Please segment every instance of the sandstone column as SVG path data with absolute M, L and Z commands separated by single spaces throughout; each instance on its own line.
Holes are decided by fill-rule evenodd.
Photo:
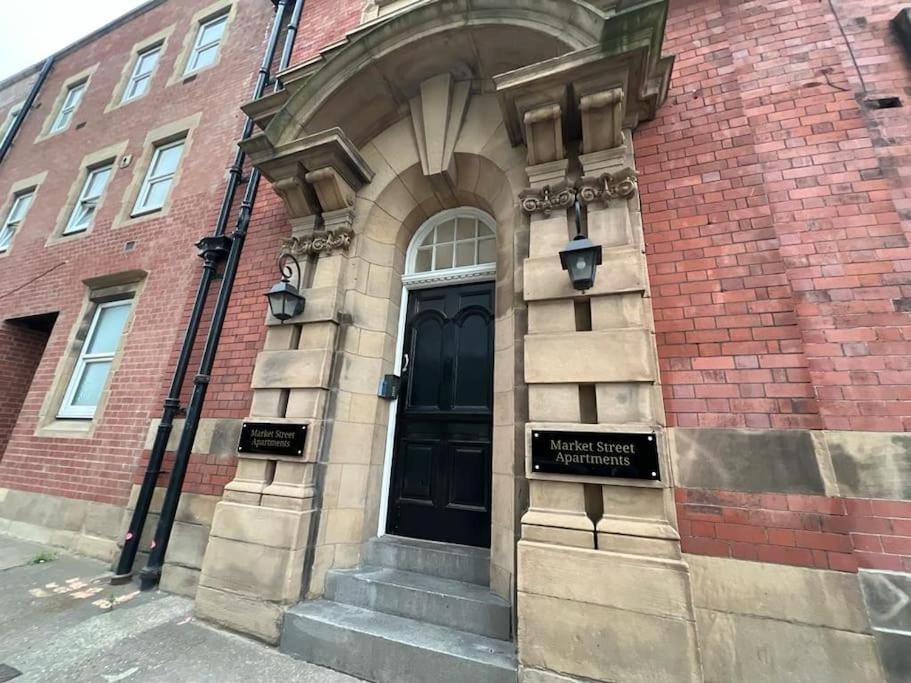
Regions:
M 282 324 L 268 313 L 265 348 L 257 358 L 253 378 L 254 397 L 247 422 L 306 424 L 308 429 L 304 451 L 299 457 L 238 453 L 238 470 L 216 508 L 196 600 L 196 614 L 271 642 L 278 642 L 284 609 L 300 599 L 304 587 L 305 571 L 315 552 L 321 486 L 325 473 L 325 442 L 332 423 L 329 409 L 333 368 L 339 345 L 345 254 L 353 236 L 351 231 L 355 190 L 366 174 L 358 165 L 359 159 L 336 131 L 298 141 L 292 150 L 259 164 L 282 198 L 291 218 L 292 236 L 281 249 L 294 255 L 302 265 L 302 294 L 307 298 L 304 313 Z
M 522 196 L 524 210 L 531 215 L 529 256 L 524 265 L 524 296 L 528 306 L 528 333 L 525 339 L 525 379 L 528 386 L 530 420 L 526 430 L 526 473 L 530 488 L 530 505 L 522 520 L 522 536 L 518 546 L 518 651 L 524 679 L 550 681 L 548 671 L 585 680 L 640 680 L 644 671 L 660 680 L 701 680 L 688 568 L 682 559 L 675 524 L 644 250 L 630 132 L 624 129 L 624 91 L 620 88 L 587 91 L 591 83 L 576 84 L 575 101 L 566 101 L 559 88 L 552 88 L 553 102 L 541 102 L 542 87 L 529 88 L 529 96 L 516 98 L 529 157 L 529 188 Z M 640 433 L 657 440 L 661 479 L 652 481 L 541 473 L 531 468 L 531 439 L 536 430 Z M 575 233 L 575 216 L 568 210 L 578 192 L 586 206 L 588 235 L 603 248 L 603 262 L 591 291 L 575 292 L 557 254 Z M 564 152 L 562 124 L 582 133 Z

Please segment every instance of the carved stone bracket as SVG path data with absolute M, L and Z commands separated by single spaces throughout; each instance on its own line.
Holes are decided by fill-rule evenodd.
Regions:
M 582 141 L 584 154 L 610 149 L 622 144 L 622 128 L 624 112 L 624 91 L 620 88 L 613 88 L 608 90 L 581 97 L 579 105 L 582 123 Z
M 626 168 L 614 174 L 606 173 L 596 178 L 582 178 L 578 185 L 579 197 L 584 204 L 599 202 L 605 203 L 617 199 L 630 199 L 637 190 L 638 175 L 632 168 Z
M 356 192 L 373 178 L 373 173 L 356 148 L 339 128 L 334 128 L 299 138 L 294 142 L 275 148 L 262 133 L 240 143 L 252 162 L 270 182 L 283 201 L 292 221 L 351 206 Z
M 327 253 L 337 250 L 347 251 L 351 245 L 354 234 L 349 228 L 331 231 L 317 231 L 305 236 L 288 238 L 282 243 L 281 254 L 290 254 L 296 257 L 305 257 Z
M 576 194 L 574 188 L 565 182 L 554 186 L 546 185 L 540 189 L 527 189 L 520 193 L 520 198 L 523 210 L 528 214 L 541 213 L 548 217 L 554 209 L 565 209 L 572 205 Z
M 534 166 L 563 159 L 565 155 L 563 140 L 562 109 L 559 104 L 552 103 L 542 107 L 525 112 L 523 119 L 528 160 L 529 164 Z

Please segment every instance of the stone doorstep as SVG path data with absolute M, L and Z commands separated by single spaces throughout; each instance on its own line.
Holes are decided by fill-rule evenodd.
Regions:
M 488 550 L 484 549 L 386 535 L 380 538 L 372 539 L 365 544 L 364 565 L 387 567 L 487 586 L 489 582 L 490 555 Z
M 284 615 L 280 648 L 288 654 L 378 683 L 421 683 L 425 681 L 515 683 L 517 675 L 516 646 L 509 640 L 512 614 L 509 604 L 491 593 L 486 583 L 489 576 L 489 550 L 389 536 L 367 541 L 364 554 L 366 566 L 355 570 L 333 570 L 327 575 L 326 598 L 297 604 Z
M 285 614 L 280 647 L 281 651 L 304 660 L 380 683 L 422 683 L 436 680 L 451 683 L 515 683 L 517 674 L 515 647 L 511 642 L 498 640 L 340 603 L 318 600 L 299 604 Z
M 495 595 L 487 588 L 479 585 L 383 567 L 364 567 L 356 570 L 332 570 L 328 574 L 325 597 L 329 600 L 447 627 L 501 640 L 509 640 L 511 632 L 511 611 L 508 603 Z

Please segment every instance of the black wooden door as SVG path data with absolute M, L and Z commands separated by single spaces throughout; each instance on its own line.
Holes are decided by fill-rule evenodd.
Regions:
M 473 284 L 413 291 L 409 294 L 405 336 L 401 394 L 399 399 L 387 531 L 402 536 L 477 546 L 490 547 L 491 460 L 494 328 L 494 283 Z

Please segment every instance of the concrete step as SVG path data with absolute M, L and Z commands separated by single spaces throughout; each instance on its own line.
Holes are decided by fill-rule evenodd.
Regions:
M 298 604 L 285 614 L 280 650 L 295 657 L 377 683 L 428 683 L 442 681 L 449 683 L 517 683 L 517 668 L 514 647 L 512 643 L 336 602 L 318 600 Z
M 383 567 L 365 567 L 353 570 L 333 570 L 327 575 L 326 598 L 339 602 L 502 640 L 509 640 L 511 616 L 509 604 L 481 585 Z
M 480 548 L 428 541 L 386 535 L 379 538 L 372 539 L 365 544 L 364 564 L 368 566 L 385 567 L 476 584 L 484 586 L 489 586 L 489 550 Z

